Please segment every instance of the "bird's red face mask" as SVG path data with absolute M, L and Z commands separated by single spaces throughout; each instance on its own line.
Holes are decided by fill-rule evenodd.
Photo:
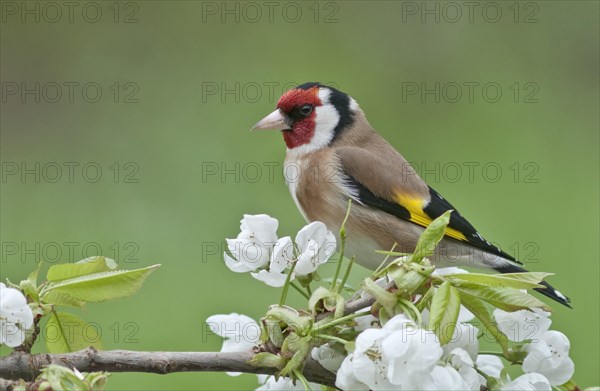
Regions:
M 317 126 L 317 107 L 324 105 L 319 96 L 319 87 L 315 86 L 308 89 L 303 89 L 299 88 L 288 91 L 280 98 L 277 104 L 277 109 L 255 125 L 252 130 L 265 129 L 279 130 L 282 131 L 285 142 L 289 150 L 303 145 L 310 144 L 314 137 Z

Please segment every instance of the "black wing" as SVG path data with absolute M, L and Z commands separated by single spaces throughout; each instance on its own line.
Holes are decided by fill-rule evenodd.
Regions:
M 374 194 L 365 186 L 353 177 L 346 174 L 348 178 L 348 184 L 357 190 L 359 201 L 365 205 L 378 209 L 402 219 L 425 227 L 433 220 L 449 210 L 453 210 L 446 234 L 447 237 L 516 263 L 521 263 L 513 257 L 483 238 L 471 224 L 447 201 L 438 193 L 429 186 L 430 200 L 424 207 L 417 207 L 415 203 L 412 203 L 404 205 L 400 202 L 395 202 L 379 197 Z

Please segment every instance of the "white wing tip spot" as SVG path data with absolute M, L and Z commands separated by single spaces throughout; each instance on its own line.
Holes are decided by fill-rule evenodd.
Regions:
M 569 300 L 559 291 L 555 289 L 554 291 L 555 295 L 562 299 L 562 300 L 567 301 Z

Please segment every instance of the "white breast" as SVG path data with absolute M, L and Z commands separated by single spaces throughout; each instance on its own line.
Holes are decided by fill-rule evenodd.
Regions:
M 289 157 L 285 159 L 283 171 L 285 181 L 288 186 L 289 190 L 294 201 L 298 209 L 308 223 L 309 220 L 305 212 L 301 206 L 298 199 L 297 192 L 297 188 L 301 178 L 301 176 L 306 170 L 308 166 L 306 160 L 299 157 Z

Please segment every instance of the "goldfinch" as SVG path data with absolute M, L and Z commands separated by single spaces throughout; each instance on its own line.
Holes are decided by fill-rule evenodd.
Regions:
M 395 245 L 395 251 L 412 253 L 420 235 L 430 222 L 448 210 L 453 210 L 445 235 L 431 260 L 438 266 L 463 266 L 493 269 L 501 273 L 523 272 L 520 262 L 488 241 L 445 199 L 423 181 L 405 159 L 371 127 L 357 102 L 350 96 L 329 86 L 313 82 L 303 84 L 285 93 L 278 101 L 276 110 L 257 123 L 252 130 L 269 129 L 281 131 L 287 148 L 284 166 L 284 175 L 292 196 L 299 210 L 307 221 L 322 221 L 331 231 L 338 232 L 347 211 L 348 199 L 353 200 L 346 226 L 347 238 L 346 254 L 356 257 L 356 261 L 367 268 L 374 269 L 381 263 L 381 256 L 374 250 L 390 250 Z M 570 300 L 547 283 L 543 283 L 546 287 L 538 291 L 568 307 Z

